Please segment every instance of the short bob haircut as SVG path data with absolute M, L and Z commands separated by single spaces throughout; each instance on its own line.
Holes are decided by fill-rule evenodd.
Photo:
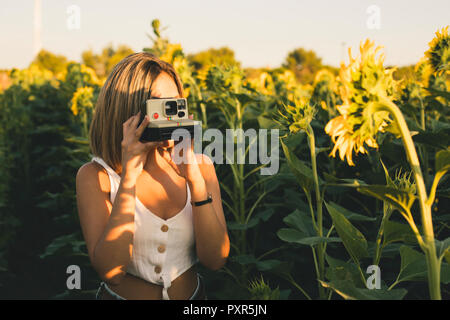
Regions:
M 179 76 L 172 65 L 161 60 L 152 54 L 144 52 L 140 52 L 128 56 L 122 60 L 116 65 L 107 79 L 99 94 L 89 132 L 90 146 L 93 155 L 101 158 L 119 174 L 122 170 L 122 161 L 121 142 L 123 138 L 123 128 L 122 124 L 132 116 L 141 111 L 141 120 L 146 113 L 145 102 L 151 95 L 152 82 L 157 78 L 160 73 L 165 72 L 173 78 L 177 86 L 180 97 L 184 97 L 182 84 Z

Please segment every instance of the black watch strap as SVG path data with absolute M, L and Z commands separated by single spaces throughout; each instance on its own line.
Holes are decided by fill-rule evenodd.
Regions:
M 192 205 L 195 206 L 201 206 L 212 202 L 212 197 L 211 193 L 208 193 L 208 196 L 206 200 L 195 202 L 191 201 Z

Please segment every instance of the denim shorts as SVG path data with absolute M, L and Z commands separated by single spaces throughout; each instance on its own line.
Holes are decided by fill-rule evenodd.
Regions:
M 102 296 L 106 293 L 108 297 L 109 295 L 109 300 L 126 300 L 126 299 L 117 294 L 109 288 L 105 282 L 101 282 L 96 294 L 96 300 L 102 300 Z M 203 276 L 201 276 L 198 272 L 197 274 L 197 286 L 189 300 L 207 300 L 204 282 Z

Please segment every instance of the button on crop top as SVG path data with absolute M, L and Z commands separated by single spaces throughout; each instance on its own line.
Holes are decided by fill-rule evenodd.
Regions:
M 167 289 L 171 286 L 171 282 L 193 265 L 199 261 L 196 255 L 195 248 L 195 241 L 190 190 L 187 183 L 187 199 L 185 207 L 176 215 L 166 220 L 156 215 L 146 208 L 136 195 L 136 206 L 134 223 L 135 228 L 131 261 L 127 268 L 127 272 L 146 281 L 163 286 L 162 295 L 164 300 L 169 300 Z M 111 188 L 110 197 L 111 203 L 113 203 L 119 187 L 121 177 L 100 157 L 93 157 L 92 159 L 103 166 L 106 170 L 110 180 Z

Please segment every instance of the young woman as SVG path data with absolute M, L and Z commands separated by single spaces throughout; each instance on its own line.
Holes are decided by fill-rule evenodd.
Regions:
M 76 184 L 78 212 L 91 263 L 103 281 L 97 293 L 97 299 L 206 299 L 204 284 L 195 267 L 198 261 L 211 270 L 218 270 L 225 264 L 229 251 L 229 240 L 222 206 L 219 186 L 213 163 L 207 156 L 194 154 L 191 147 L 184 163 L 176 164 L 172 161 L 170 153 L 175 141 L 153 142 L 141 142 L 139 139 L 150 120 L 145 114 L 145 101 L 149 98 L 164 98 L 183 97 L 182 84 L 173 66 L 147 53 L 135 53 L 119 62 L 107 79 L 99 95 L 90 129 L 90 146 L 94 156 L 91 162 L 84 164 L 77 173 Z

